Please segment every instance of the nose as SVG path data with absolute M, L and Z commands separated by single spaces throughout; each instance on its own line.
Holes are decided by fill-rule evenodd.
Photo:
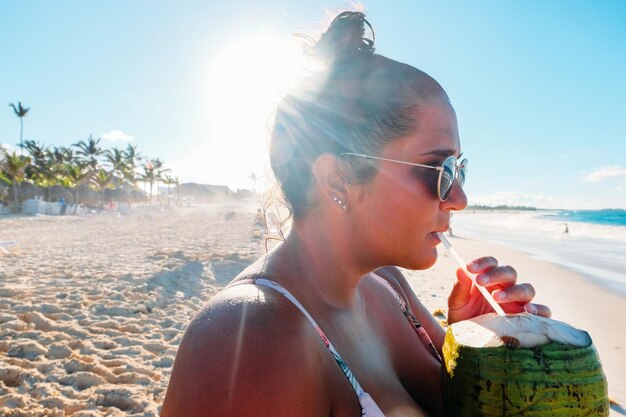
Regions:
M 462 210 L 467 207 L 468 202 L 467 197 L 463 189 L 457 180 L 455 180 L 451 191 L 449 196 L 447 200 L 441 203 L 441 207 L 446 210 L 453 210 L 458 211 Z

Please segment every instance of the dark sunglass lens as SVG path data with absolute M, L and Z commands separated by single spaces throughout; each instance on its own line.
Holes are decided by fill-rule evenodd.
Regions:
M 466 176 L 468 168 L 468 161 L 469 160 L 465 159 L 461 162 L 461 166 L 459 169 L 459 182 L 461 186 L 462 187 L 463 187 L 466 179 Z
M 454 158 L 449 158 L 445 160 L 442 166 L 443 170 L 441 172 L 441 178 L 439 186 L 439 195 L 442 200 L 446 200 L 448 197 L 451 191 L 454 178 L 455 165 L 456 161 Z

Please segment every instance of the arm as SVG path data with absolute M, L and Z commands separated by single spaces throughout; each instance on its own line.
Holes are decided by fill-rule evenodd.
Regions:
M 161 417 L 204 416 L 307 416 L 330 415 L 330 403 L 319 368 L 310 351 L 316 349 L 303 349 L 303 343 L 307 343 L 308 335 L 297 314 L 293 314 L 293 308 L 270 292 L 251 287 L 226 290 L 231 296 L 219 294 L 191 322 L 178 351 L 162 410 Z M 235 291 L 238 297 L 232 296 Z

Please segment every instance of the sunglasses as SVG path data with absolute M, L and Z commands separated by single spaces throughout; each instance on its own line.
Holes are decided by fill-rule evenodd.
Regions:
M 339 156 L 345 155 L 362 157 L 370 159 L 380 160 L 436 170 L 439 171 L 437 186 L 437 195 L 442 202 L 447 200 L 451 192 L 455 179 L 456 179 L 461 187 L 464 185 L 468 168 L 468 159 L 464 159 L 459 163 L 455 156 L 450 156 L 444 160 L 441 166 L 434 166 L 397 160 L 354 153 L 340 153 Z

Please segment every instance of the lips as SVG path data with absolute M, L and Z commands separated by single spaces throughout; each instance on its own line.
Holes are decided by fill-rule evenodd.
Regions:
M 435 231 L 431 233 L 430 232 L 430 236 L 438 242 L 438 244 L 441 243 L 441 239 L 439 238 L 438 233 L 444 233 L 446 229 L 444 229 L 440 231 Z
M 435 235 L 438 233 L 443 233 L 447 231 L 449 229 L 449 225 L 448 225 L 446 226 L 444 227 L 446 228 L 441 228 L 436 230 L 432 232 L 431 233 Z

